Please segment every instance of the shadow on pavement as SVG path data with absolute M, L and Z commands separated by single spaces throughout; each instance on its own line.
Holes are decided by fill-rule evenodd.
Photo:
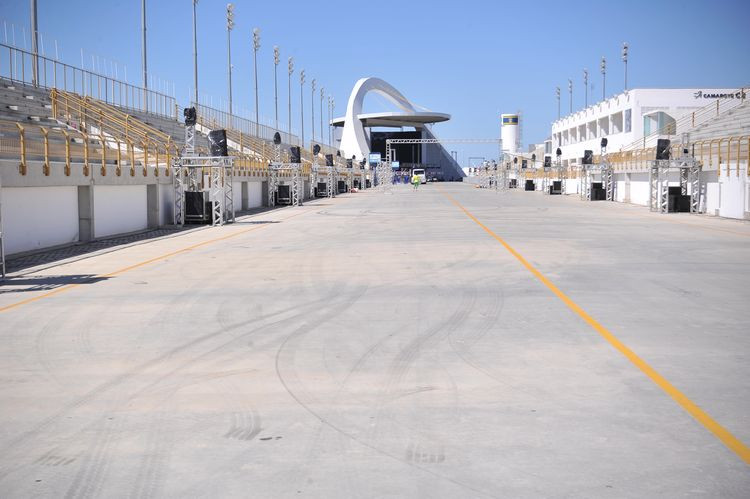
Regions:
M 107 277 L 103 277 L 91 274 L 83 274 L 80 275 L 42 276 L 8 277 L 4 280 L 0 281 L 0 294 L 17 293 L 37 291 L 47 291 L 69 285 L 93 284 L 108 279 Z

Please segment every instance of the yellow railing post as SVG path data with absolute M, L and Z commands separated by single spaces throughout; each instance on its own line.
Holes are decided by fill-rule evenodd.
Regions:
M 101 146 L 101 167 L 100 171 L 102 176 L 106 176 L 106 144 L 105 139 L 100 129 L 99 137 Z
M 25 176 L 27 172 L 26 150 L 25 131 L 24 127 L 20 125 L 20 123 L 16 122 L 19 132 L 20 146 L 20 156 L 19 173 Z
M 143 153 L 143 176 L 145 177 L 147 176 L 148 160 L 148 144 L 146 140 L 142 141 Z
M 126 142 L 128 146 L 129 154 L 130 172 L 130 176 L 133 177 L 135 176 L 135 155 L 134 146 L 131 140 L 126 138 Z
M 159 177 L 159 148 L 158 144 L 155 144 L 155 167 L 154 171 L 155 177 Z
M 121 162 L 122 158 L 121 149 L 121 143 L 119 139 L 115 139 L 117 144 L 117 156 L 116 163 L 117 161 L 115 173 L 117 177 L 121 176 Z
M 71 159 L 70 140 L 68 132 L 63 129 L 59 129 L 64 138 L 65 142 L 65 161 L 64 172 L 65 176 L 70 176 L 71 170 Z
M 90 173 L 89 170 L 89 138 L 87 132 L 79 131 L 83 137 L 84 141 L 84 159 L 83 172 L 84 176 L 88 177 Z
M 43 136 L 44 158 L 43 167 L 43 172 L 45 176 L 50 176 L 49 146 L 48 131 L 45 127 L 39 127 L 41 132 Z

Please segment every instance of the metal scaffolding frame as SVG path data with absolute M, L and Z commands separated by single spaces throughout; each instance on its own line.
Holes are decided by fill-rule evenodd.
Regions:
M 278 187 L 282 184 L 280 178 L 291 178 L 290 193 L 290 206 L 303 206 L 303 184 L 301 172 L 301 163 L 291 163 L 269 162 L 268 189 L 268 199 L 269 207 L 276 206 L 276 195 L 278 191 Z
M 235 216 L 233 197 L 233 157 L 225 156 L 183 156 L 175 159 L 173 166 L 173 177 L 174 205 L 173 221 L 175 225 L 185 225 L 185 192 L 207 191 L 211 205 L 211 221 L 213 226 L 222 225 L 228 222 L 234 222 Z
M 191 192 L 206 191 L 204 183 L 208 180 L 208 193 L 211 204 L 211 218 L 213 226 L 222 225 L 226 222 L 234 222 L 235 216 L 233 197 L 233 157 L 227 156 L 195 156 L 195 125 L 185 127 L 185 148 L 182 156 L 175 159 L 173 163 L 173 221 L 175 225 L 185 225 L 185 192 Z M 204 178 L 208 172 L 208 179 Z
M 700 175 L 702 168 L 702 163 L 686 153 L 678 159 L 660 160 L 654 160 L 650 162 L 649 177 L 649 210 L 655 212 L 668 213 L 669 209 L 668 203 L 669 199 L 669 173 L 678 171 L 678 176 L 681 195 L 690 195 L 690 213 L 701 213 L 702 200 L 705 195 L 704 186 L 700 179 Z
M 580 186 L 580 196 L 582 200 L 591 201 L 592 189 L 591 185 L 598 175 L 601 180 L 606 192 L 606 201 L 615 201 L 615 191 L 614 170 L 611 164 L 605 159 L 602 163 L 587 165 L 581 165 L 579 182 Z
M 561 195 L 566 195 L 566 185 L 567 171 L 562 165 L 562 160 L 558 157 L 554 166 L 553 167 L 543 168 L 543 175 L 542 190 L 544 194 L 550 194 L 550 188 L 553 184 L 554 181 L 561 181 Z

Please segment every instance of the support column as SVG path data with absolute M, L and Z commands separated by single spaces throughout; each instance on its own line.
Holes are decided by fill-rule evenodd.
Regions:
M 93 240 L 95 236 L 94 209 L 94 189 L 92 185 L 87 186 L 78 186 L 78 215 L 79 237 L 79 242 L 87 242 Z
M 160 213 L 159 192 L 159 184 L 147 184 L 147 225 L 149 229 L 159 228 Z
M 244 212 L 249 209 L 249 183 L 246 181 L 241 182 L 241 208 Z
M 625 174 L 625 180 L 624 193 L 623 202 L 628 203 L 632 202 L 631 201 L 631 172 L 630 174 L 629 172 Z

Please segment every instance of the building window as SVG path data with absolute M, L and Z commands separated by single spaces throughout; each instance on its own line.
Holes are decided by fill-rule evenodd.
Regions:
M 632 130 L 632 123 L 631 125 L 632 117 L 632 111 L 631 109 L 627 109 L 626 111 L 625 109 L 624 120 L 624 132 L 629 134 Z

